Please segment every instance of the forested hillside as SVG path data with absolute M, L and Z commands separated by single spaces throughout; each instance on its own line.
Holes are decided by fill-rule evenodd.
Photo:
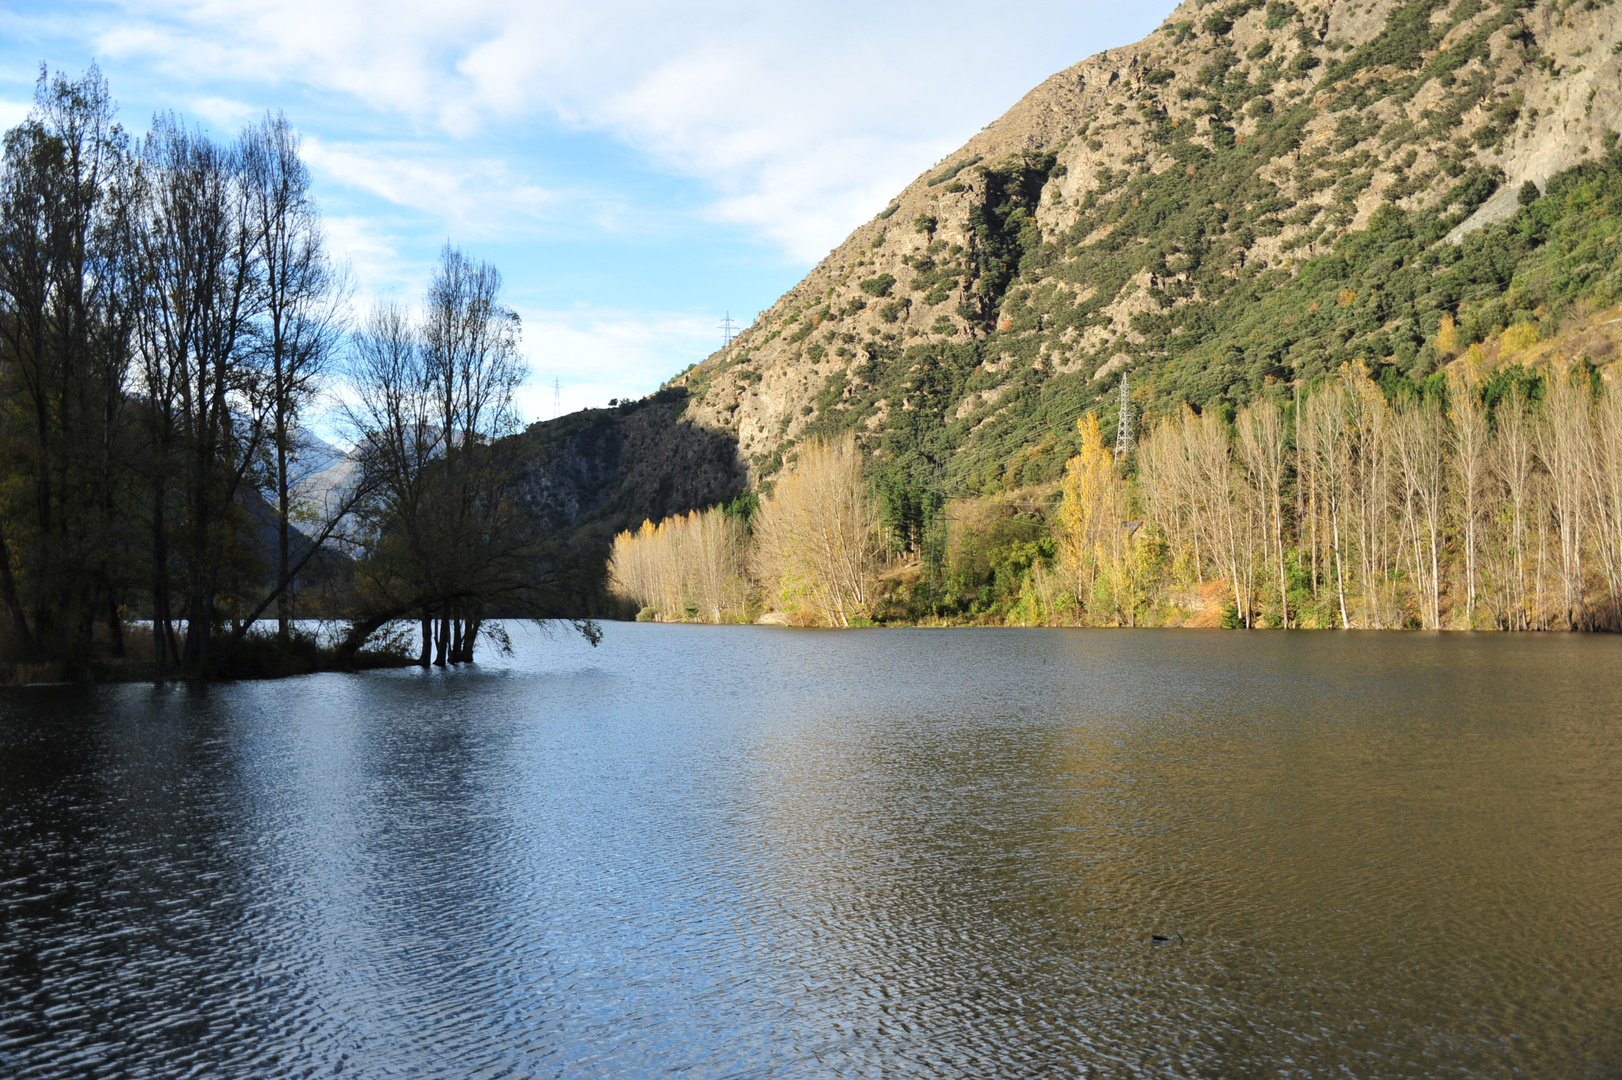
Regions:
M 803 436 L 855 429 L 883 463 L 883 484 L 915 498 L 976 492 L 990 485 L 1055 479 L 1074 450 L 1074 420 L 1089 409 L 1113 423 L 1118 379 L 1127 376 L 1145 413 L 1242 406 L 1268 384 L 1314 380 L 1360 358 L 1381 378 L 1424 379 L 1447 359 L 1435 343 L 1444 314 L 1455 318 L 1458 349 L 1529 321 L 1547 338 L 1581 298 L 1622 289 L 1607 218 L 1583 222 L 1575 204 L 1598 198 L 1594 169 L 1561 182 L 1529 223 L 1483 234 L 1569 168 L 1604 157 L 1622 118 L 1618 9 L 1608 4 L 1442 2 L 1289 4 L 1243 1 L 1182 5 L 1151 38 L 1092 58 L 1050 79 L 944 163 L 920 177 L 727 348 L 683 375 L 694 423 L 734 433 L 756 479 L 768 479 Z
M 1609 3 L 1447 2 L 1289 4 L 1239 1 L 1181 5 L 1154 36 L 1063 71 L 913 184 L 728 347 L 674 381 L 689 392 L 688 423 L 733 435 L 764 493 L 811 441 L 854 435 L 882 512 L 890 587 L 867 610 L 879 617 L 1136 624 L 1226 621 L 1235 625 L 1580 627 L 1618 625 L 1622 547 L 1614 365 L 1622 338 L 1622 151 L 1622 21 Z M 780 582 L 762 581 L 761 607 L 781 606 Z M 1114 452 L 1124 406 L 1128 441 Z

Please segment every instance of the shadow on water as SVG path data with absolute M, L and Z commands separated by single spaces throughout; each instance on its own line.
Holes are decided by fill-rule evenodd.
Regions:
M 21 1077 L 206 1073 L 215 1075 L 702 1076 L 1615 1076 L 1622 1067 L 1615 957 L 1622 942 L 1622 641 L 1596 637 L 1065 631 L 893 631 L 848 634 L 614 623 L 601 649 L 515 627 L 518 656 L 469 670 L 322 675 L 276 683 L 41 689 L 0 694 L 0 1074 Z

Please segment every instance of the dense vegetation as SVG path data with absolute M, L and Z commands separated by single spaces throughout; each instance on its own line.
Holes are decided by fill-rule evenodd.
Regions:
M 882 548 L 878 509 L 865 481 L 860 453 L 849 435 L 831 444 L 812 440 L 765 498 L 744 497 L 729 505 L 644 523 L 638 531 L 623 531 L 615 539 L 608 572 L 610 592 L 643 620 L 719 622 L 750 621 L 764 610 L 769 621 L 838 627 L 867 624 L 878 609 L 879 561 Z
M 1361 363 L 1349 363 L 1310 392 L 1279 401 L 1265 394 L 1232 417 L 1189 409 L 1153 424 L 1134 448 L 1107 448 L 1092 413 L 1077 424 L 1080 447 L 1056 489 L 956 501 L 933 521 L 917 557 L 894 556 L 910 538 L 891 529 L 892 556 L 881 569 L 877 557 L 879 498 L 866 494 L 852 454 L 840 485 L 807 483 L 826 472 L 827 447 L 809 445 L 763 504 L 750 538 L 742 521 L 715 508 L 620 535 L 610 570 L 616 592 L 654 619 L 744 620 L 761 611 L 828 625 L 900 620 L 1069 625 L 1510 629 L 1622 629 L 1622 391 L 1584 362 L 1539 374 L 1513 365 L 1484 378 L 1479 361 L 1468 356 L 1445 376 L 1388 398 Z M 784 550 L 816 552 L 784 572 Z
M 500 301 L 500 274 L 447 246 L 420 319 L 385 308 L 354 333 L 347 322 L 347 282 L 328 256 L 296 133 L 276 115 L 224 146 L 163 115 L 138 144 L 120 129 L 106 84 L 94 69 L 79 82 L 41 76 L 30 118 L 7 133 L 0 168 L 0 653 L 17 679 L 96 677 L 139 657 L 157 673 L 282 672 L 321 663 L 352 664 L 372 633 L 405 617 L 422 623 L 421 663 L 470 660 L 486 612 L 532 613 L 545 609 L 563 582 L 543 531 L 514 501 L 512 390 L 522 376 L 516 316 Z M 304 424 L 338 380 L 348 389 L 347 421 L 355 449 L 340 461 L 312 460 Z M 314 615 L 354 620 L 335 654 L 299 637 L 293 620 Z M 273 639 L 252 637 L 267 612 L 276 618 Z
M 923 305 L 944 301 L 948 283 L 968 283 L 961 318 L 999 320 L 978 337 L 956 332 L 913 342 L 881 332 L 864 344 L 827 331 L 827 343 L 859 353 L 860 396 L 831 376 L 810 433 L 864 430 L 887 401 L 868 473 L 895 563 L 867 613 L 878 619 L 1114 624 L 1219 623 L 1251 626 L 1618 627 L 1618 468 L 1617 390 L 1593 366 L 1614 359 L 1608 337 L 1543 356 L 1538 347 L 1622 299 L 1622 151 L 1608 132 L 1605 156 L 1519 190 L 1515 214 L 1452 243 L 1448 234 L 1494 190 L 1495 179 L 1465 171 L 1443 204 L 1415 212 L 1387 202 L 1367 223 L 1293 269 L 1242 264 L 1247 231 L 1281 212 L 1237 142 L 1223 150 L 1187 149 L 1191 168 L 1228 176 L 1186 192 L 1186 169 L 1124 177 L 1063 236 L 1044 237 L 1028 211 L 1053 160 L 1030 157 L 982 168 L 988 197 L 973 252 L 932 238 L 933 219 L 914 223 L 931 241 L 908 291 Z M 1103 299 L 1140 274 L 1155 302 L 1131 317 L 1138 340 L 1116 373 L 1055 372 L 1043 362 L 1052 341 L 1099 324 Z M 1075 469 L 1097 451 L 1082 432 L 1116 428 L 1119 379 L 1130 376 L 1141 443 L 1090 482 L 1113 501 L 1092 520 L 1109 524 L 1085 542 L 1076 536 Z M 1274 468 L 1266 484 L 1257 478 L 1253 421 L 1270 409 Z M 994 409 L 948 411 L 979 389 L 994 389 Z M 1264 137 L 1288 140 L 1298 120 L 1284 113 Z M 1107 282 L 1086 300 L 1077 283 Z M 1172 480 L 1203 469 L 1201 486 Z
M 975 282 L 994 290 L 1017 260 L 1020 281 L 1004 299 L 998 326 L 981 338 L 901 344 L 879 338 L 863 347 L 867 398 L 853 400 L 831 381 L 812 432 L 857 428 L 882 400 L 899 401 L 883 423 L 869 475 L 899 567 L 868 613 L 879 618 L 1130 624 L 1221 621 L 1243 626 L 1618 627 L 1618 394 L 1591 363 L 1611 360 L 1605 339 L 1567 363 L 1525 368 L 1519 358 L 1622 297 L 1622 153 L 1612 132 L 1605 156 L 1520 191 L 1515 215 L 1451 243 L 1447 234 L 1492 188 L 1485 184 L 1434 210 L 1408 213 L 1391 204 L 1295 271 L 1236 265 L 1199 239 L 1220 232 L 1215 208 L 1177 196 L 1178 172 L 1127 179 L 1118 196 L 1059 239 L 1044 239 L 1024 211 L 1051 161 L 1027 159 L 990 171 Z M 1148 270 L 1164 302 L 1132 318 L 1148 360 L 1129 367 L 1143 443 L 1110 467 L 1111 526 L 1085 543 L 1075 537 L 1072 478 L 1089 445 L 1080 431 L 1115 429 L 1120 375 L 1054 374 L 1037 362 L 1048 336 L 1091 325 L 1097 307 L 1061 285 L 1110 273 L 1122 281 Z M 1276 469 L 1265 501 L 1245 449 L 1245 424 L 1262 409 L 1273 409 Z M 969 274 L 971 253 L 933 241 L 912 288 L 929 299 L 935 275 Z M 996 415 L 953 416 L 950 406 L 995 380 Z M 1203 461 L 1205 486 L 1174 485 L 1169 445 L 1182 441 L 1184 471 Z M 1356 507 L 1356 535 L 1323 515 Z M 1238 170 L 1230 200 L 1259 199 Z M 1141 243 L 1178 227 L 1192 221 L 1177 244 Z M 979 319 L 984 309 L 971 290 L 960 314 Z M 1428 457 L 1422 493 L 1416 446 Z M 1227 539 L 1198 531 L 1219 520 Z M 1114 224 L 1104 241 L 1076 242 Z M 1186 449 L 1199 431 L 1204 457 Z
M 1136 407 L 1149 416 L 1172 414 L 1183 405 L 1228 416 L 1261 395 L 1282 393 L 1287 383 L 1310 388 L 1351 362 L 1362 362 L 1391 399 L 1435 379 L 1440 367 L 1475 344 L 1506 360 L 1577 316 L 1622 299 L 1622 247 L 1616 246 L 1622 200 L 1622 158 L 1612 134 L 1607 156 L 1552 178 L 1544 192 L 1528 187 L 1512 220 L 1475 231 L 1457 245 L 1443 238 L 1478 199 L 1474 194 L 1445 213 L 1381 208 L 1367 228 L 1350 233 L 1297 270 L 1231 265 L 1199 237 L 1223 231 L 1174 190 L 1177 173 L 1137 177 L 1103 210 L 1083 217 L 1068 237 L 1050 241 L 1021 225 L 1024 273 L 1003 307 L 1003 324 L 982 339 L 868 344 L 860 374 L 869 390 L 859 401 L 830 388 L 813 433 L 861 425 L 883 399 L 905 403 L 886 417 L 881 436 L 885 468 L 877 478 L 892 524 L 916 546 L 926 523 L 949 499 L 1053 482 L 1077 449 L 1073 423 L 1082 413 L 1097 412 L 1107 430 L 1115 423 L 1118 379 L 1132 378 Z M 1145 359 L 1096 380 L 1087 370 L 1056 374 L 1040 362 L 1045 342 L 1097 323 L 1100 298 L 1113 295 L 1108 286 L 1084 302 L 1063 283 L 1070 278 L 1125 280 L 1144 271 L 1153 262 L 1152 289 L 1163 306 L 1133 316 Z M 994 406 L 962 415 L 949 411 L 968 394 L 995 386 Z M 1184 221 L 1186 239 L 1164 246 L 1132 239 L 1177 232 Z M 1090 246 L 1078 239 L 1112 223 L 1116 231 Z M 1021 218 L 1018 205 L 1002 215 L 1002 235 Z M 1228 199 L 1260 197 L 1238 189 Z

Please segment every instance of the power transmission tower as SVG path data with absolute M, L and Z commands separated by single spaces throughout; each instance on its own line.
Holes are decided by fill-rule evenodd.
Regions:
M 735 323 L 730 317 L 730 311 L 728 310 L 723 322 L 720 327 L 723 331 L 724 337 L 723 344 L 723 348 L 729 345 L 736 335 L 742 328 L 739 324 Z
M 554 396 L 553 400 L 554 414 L 554 419 L 557 419 L 561 414 L 561 388 L 559 379 L 555 376 L 554 381 Z
M 1134 442 L 1134 419 L 1127 376 L 1123 371 L 1120 383 L 1120 403 L 1117 438 L 1113 457 L 1118 460 L 1131 450 Z

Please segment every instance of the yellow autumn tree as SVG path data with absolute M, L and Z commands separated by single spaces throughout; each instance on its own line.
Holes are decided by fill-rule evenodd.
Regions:
M 646 520 L 637 532 L 623 531 L 615 539 L 609 564 L 609 592 L 637 606 L 642 617 L 664 621 L 729 621 L 744 617 L 748 599 L 745 541 L 741 524 L 727 517 L 719 507 L 669 517 L 657 524 Z
M 863 478 L 862 453 L 851 434 L 830 443 L 814 439 L 801 446 L 796 462 L 777 481 L 773 493 L 762 502 L 755 524 L 754 569 L 768 603 L 796 622 L 842 627 L 869 616 L 877 594 L 881 520 L 878 506 Z
M 1079 419 L 1080 452 L 1068 462 L 1061 485 L 1062 499 L 1058 514 L 1058 547 L 1062 565 L 1081 603 L 1095 620 L 1105 617 L 1113 607 L 1113 581 L 1119 576 L 1124 540 L 1123 522 L 1127 505 L 1125 486 L 1104 443 L 1096 415 L 1088 414 Z
M 1436 342 L 1437 351 L 1445 358 L 1451 358 L 1458 353 L 1457 331 L 1454 319 L 1450 314 L 1443 314 L 1437 335 Z

